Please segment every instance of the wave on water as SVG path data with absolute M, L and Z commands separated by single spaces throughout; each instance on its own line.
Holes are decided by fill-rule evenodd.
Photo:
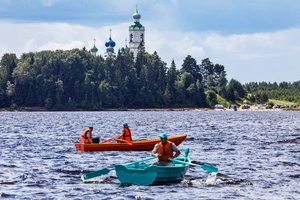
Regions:
M 17 166 L 13 164 L 0 164 L 0 168 L 3 168 L 1 167 L 6 168 L 16 168 Z
M 230 199 L 234 200 L 247 199 L 299 199 L 299 172 L 300 116 L 300 112 L 210 112 L 188 111 L 161 112 L 157 111 L 145 112 L 102 112 L 14 112 L 0 113 L 0 130 L 3 136 L 0 146 L 1 152 L 0 169 L 0 199 L 167 199 Z M 140 152 L 129 151 L 125 152 L 77 152 L 74 146 L 84 129 L 89 126 L 94 126 L 96 136 L 103 138 L 110 138 L 116 131 L 120 131 L 123 121 L 128 121 L 133 134 L 134 139 L 148 139 L 158 137 L 159 133 L 164 132 L 171 134 L 187 133 L 188 137 L 178 148 L 183 152 L 187 146 L 190 150 L 190 158 L 194 164 L 210 164 L 219 168 L 219 173 L 209 174 L 198 167 L 190 167 L 182 182 L 156 186 L 122 185 L 113 172 L 82 183 L 80 178 L 82 174 L 120 164 L 132 162 L 149 156 L 150 151 Z
M 121 185 L 116 176 L 102 176 L 104 177 L 99 177 L 88 180 L 85 180 L 84 183 L 87 184 L 115 184 L 119 185 L 123 187 L 127 185 Z
M 300 174 L 295 174 L 294 175 L 290 175 L 288 176 L 292 178 L 299 179 L 300 178 Z
M 0 197 L 3 198 L 15 198 L 18 196 L 13 194 L 9 194 L 2 192 L 4 193 L 0 193 Z
M 194 178 L 186 179 L 182 182 L 190 185 L 204 185 L 209 186 L 224 185 L 233 185 L 242 184 L 251 185 L 253 184 L 249 181 L 245 179 L 234 179 L 220 173 L 209 173 L 207 177 L 205 178 Z
M 17 181 L 2 181 L 1 179 L 0 184 L 7 185 L 13 185 L 17 183 Z
M 78 175 L 83 173 L 83 171 L 82 170 L 78 170 L 66 169 L 56 169 L 55 171 L 59 173 L 61 173 L 71 175 Z
M 277 142 L 280 143 L 291 143 L 300 144 L 300 137 L 296 137 L 296 138 L 287 139 L 279 141 Z

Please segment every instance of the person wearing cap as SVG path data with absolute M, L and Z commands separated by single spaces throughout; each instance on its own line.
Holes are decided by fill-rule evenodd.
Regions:
M 130 130 L 127 122 L 124 122 L 123 124 L 123 128 L 122 133 L 119 138 L 120 139 L 125 140 L 131 142 L 132 140 L 131 134 L 131 130 Z
M 155 145 L 153 150 L 152 151 L 151 155 L 153 156 L 157 156 L 158 158 L 158 162 L 154 164 L 160 165 L 164 165 L 165 166 L 169 165 L 173 165 L 172 161 L 170 161 L 174 158 L 178 157 L 180 154 L 181 153 L 175 144 L 167 140 L 168 135 L 165 133 L 163 133 L 159 136 L 161 141 Z M 175 151 L 175 155 L 174 153 Z
M 99 143 L 100 138 L 99 140 L 99 138 L 94 138 L 92 137 L 93 127 L 88 127 L 90 128 L 85 129 L 82 133 L 80 140 L 80 142 L 87 144 L 90 143 Z

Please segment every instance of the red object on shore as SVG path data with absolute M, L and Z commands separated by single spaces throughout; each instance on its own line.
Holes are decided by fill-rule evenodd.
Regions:
M 77 151 L 87 152 L 96 151 L 144 151 L 151 150 L 153 149 L 155 144 L 161 141 L 158 137 L 154 139 L 144 140 L 133 140 L 131 145 L 127 143 L 121 142 L 94 143 L 90 144 L 76 143 L 75 146 Z M 187 133 L 182 135 L 176 136 L 170 136 L 169 135 L 168 140 L 172 142 L 177 146 L 182 143 L 182 141 L 187 137 Z

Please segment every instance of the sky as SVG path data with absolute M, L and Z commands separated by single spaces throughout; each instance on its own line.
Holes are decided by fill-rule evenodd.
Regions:
M 137 7 L 141 17 L 140 23 L 145 27 L 145 47 L 147 52 L 152 53 L 156 51 L 169 68 L 173 58 L 178 69 L 180 69 L 185 57 L 191 55 L 200 64 L 203 59 L 208 58 L 215 64 L 224 65 L 229 80 L 233 78 L 243 83 L 264 81 L 269 82 L 292 82 L 300 80 L 300 0 L 125 0 L 0 0 L 0 58 L 6 53 L 14 53 L 19 57 L 24 53 L 48 50 L 81 48 L 85 47 L 89 49 L 93 47 L 94 39 L 99 54 L 103 55 L 105 51 L 105 42 L 108 40 L 111 28 L 111 37 L 116 43 L 115 51 L 125 46 L 125 41 L 129 36 L 128 26 L 133 22 L 132 16 L 135 12 Z

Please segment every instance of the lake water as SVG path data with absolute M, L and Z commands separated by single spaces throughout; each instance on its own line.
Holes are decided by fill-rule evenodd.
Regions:
M 0 198 L 7 199 L 273 199 L 300 199 L 300 112 L 285 111 L 245 112 L 189 111 L 137 111 L 117 112 L 0 112 L 1 155 L 0 162 Z M 91 182 L 87 183 L 81 182 L 80 177 L 85 172 L 96 170 L 118 163 L 125 163 L 149 157 L 150 152 L 92 152 L 86 153 L 76 152 L 74 145 L 78 140 L 83 130 L 90 126 L 94 126 L 94 136 L 100 136 L 102 140 L 113 136 L 121 130 L 124 121 L 128 122 L 133 134 L 133 139 L 155 138 L 162 132 L 166 132 L 172 135 L 187 133 L 189 137 L 178 147 L 182 152 L 189 146 L 191 160 L 205 162 L 216 165 L 220 170 L 216 177 L 208 174 L 200 168 L 191 167 L 181 183 L 153 186 L 121 186 L 114 171 Z

